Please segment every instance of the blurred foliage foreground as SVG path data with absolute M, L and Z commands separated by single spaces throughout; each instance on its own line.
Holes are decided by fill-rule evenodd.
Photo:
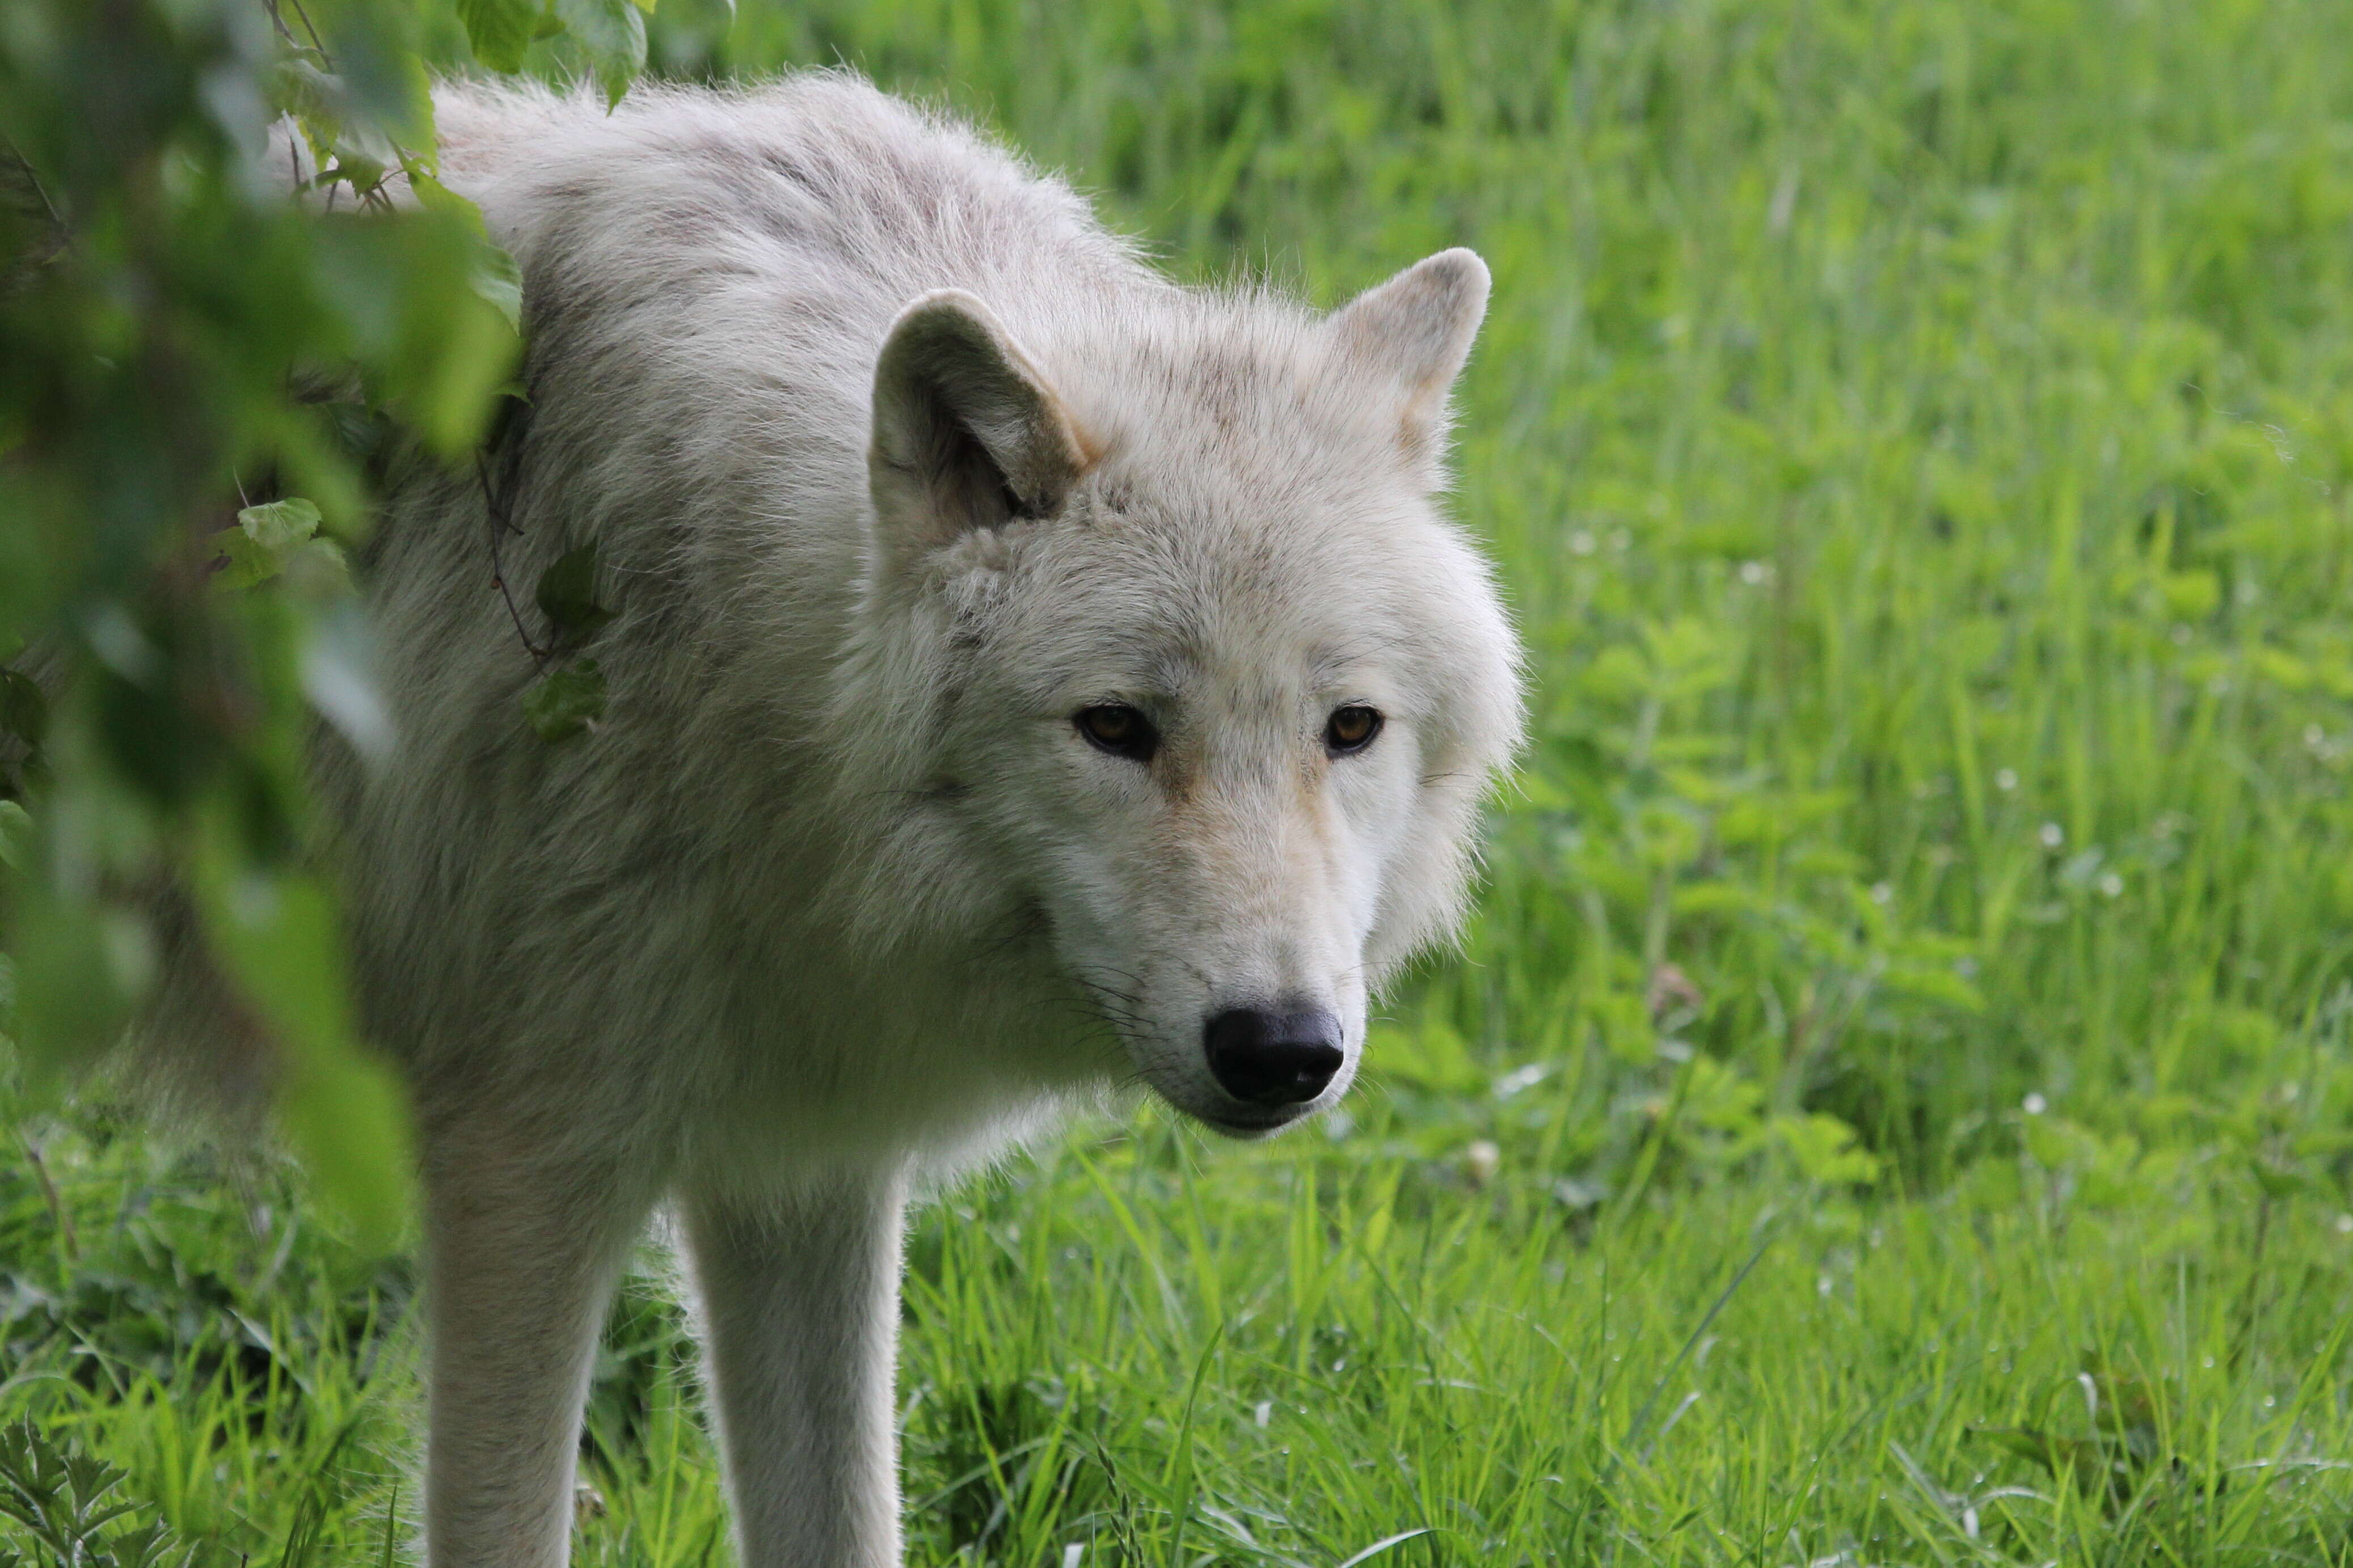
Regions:
M 1445 244 L 1477 245 L 1499 289 L 1463 397 L 1461 512 L 1494 549 L 1533 651 L 1536 741 L 1493 827 L 1486 898 L 1465 949 L 1419 974 L 1374 1038 L 1369 1085 L 1320 1130 L 1239 1152 L 1170 1127 L 1078 1138 L 923 1215 L 911 1253 L 904 1410 L 914 1560 L 1042 1563 L 2352 1563 L 2353 631 L 2353 10 L 2330 1 L 1314 0 L 1112 8 L 1050 0 L 816 0 L 789 5 L 317 0 L 26 0 L 0 10 L 0 828 L 22 1133 L 0 1177 L 0 1537 L 37 1560 L 385 1561 L 411 1517 L 408 1271 L 372 1260 L 396 1219 L 397 1116 L 343 1016 L 300 773 L 308 730 L 386 745 L 341 563 L 385 450 L 466 463 L 514 363 L 514 277 L 462 204 L 436 195 L 421 65 L 718 77 L 839 60 L 994 123 L 1197 278 L 1264 270 L 1326 302 Z M 36 1115 L 41 1082 L 116 1028 L 153 961 L 141 899 L 174 879 L 280 1047 L 280 1104 L 312 1175 L 159 1150 L 99 1105 Z M 650 1257 L 616 1314 L 592 1404 L 579 1554 L 598 1563 L 706 1563 L 727 1552 L 671 1289 Z M 287 110 L 332 174 L 301 210 L 256 189 L 245 151 Z M 370 194 L 396 169 L 424 198 L 398 213 Z

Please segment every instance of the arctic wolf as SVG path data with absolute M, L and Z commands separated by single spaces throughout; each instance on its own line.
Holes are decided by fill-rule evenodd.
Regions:
M 1455 918 L 1476 809 L 1519 729 L 1514 640 L 1482 560 L 1439 512 L 1450 390 L 1484 310 L 1488 272 L 1470 251 L 1445 251 L 1325 316 L 1262 292 L 1177 288 L 1098 225 L 1074 194 L 968 132 L 839 75 L 805 75 L 747 93 L 640 90 L 610 115 L 592 98 L 457 84 L 438 94 L 444 179 L 477 201 L 525 276 L 528 407 L 475 472 L 402 471 L 362 565 L 402 745 L 385 767 L 331 762 L 364 1016 L 415 1084 L 425 1148 L 431 1346 L 427 1547 L 434 1568 L 555 1568 L 566 1559 L 577 1429 L 597 1326 L 624 1255 L 656 1205 L 670 1205 L 689 1257 L 741 1552 L 747 1568 L 881 1568 L 900 1556 L 892 1395 L 902 1209 L 908 1196 L 1133 1080 L 1221 1131 L 1257 1136 L 1328 1105 L 1348 1087 L 1363 1044 L 1368 988 Z M 523 717 L 545 624 L 518 584 L 593 542 L 606 623 L 585 647 L 609 682 L 609 708 L 592 731 L 550 744 Z

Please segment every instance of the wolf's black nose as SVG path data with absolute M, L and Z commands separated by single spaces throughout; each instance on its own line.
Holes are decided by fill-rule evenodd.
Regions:
M 1226 1010 L 1210 1020 L 1204 1030 L 1208 1062 L 1218 1083 L 1237 1100 L 1261 1106 L 1293 1105 L 1313 1100 L 1324 1090 L 1344 1062 L 1339 1018 L 1324 1010 L 1282 1014 L 1245 1008 Z

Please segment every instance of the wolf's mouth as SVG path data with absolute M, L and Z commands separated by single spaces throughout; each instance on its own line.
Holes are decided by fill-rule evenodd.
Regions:
M 1303 1120 L 1314 1113 L 1309 1108 L 1300 1107 L 1279 1112 L 1250 1110 L 1229 1114 L 1197 1113 L 1197 1119 L 1221 1135 L 1246 1141 L 1261 1138 Z

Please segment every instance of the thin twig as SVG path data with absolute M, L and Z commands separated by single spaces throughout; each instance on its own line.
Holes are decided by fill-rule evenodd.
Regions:
M 20 256 L 9 258 L 9 265 L 0 272 L 0 283 L 16 283 L 34 269 L 50 264 L 59 256 L 77 252 L 76 237 L 43 183 L 37 168 L 12 141 L 0 137 L 0 149 L 5 149 L 8 162 L 19 172 L 49 221 L 49 242 L 26 246 Z
M 13 142 L 5 142 L 11 157 L 21 170 L 51 221 L 62 237 L 66 236 L 67 224 L 41 182 L 37 170 Z
M 332 73 L 335 68 L 332 56 L 325 47 L 321 35 L 302 6 L 301 0 L 287 0 L 293 7 L 311 39 L 312 45 L 327 69 Z
M 382 187 L 390 172 L 385 172 L 364 191 L 348 174 L 341 174 L 342 164 L 340 158 L 333 167 L 322 166 L 319 178 L 324 181 L 327 212 L 333 212 L 336 184 L 351 184 L 359 205 L 378 211 L 392 211 L 393 204 Z M 317 56 L 322 68 L 332 75 L 338 70 L 332 56 L 323 44 L 323 37 L 300 0 L 283 0 L 292 7 L 311 42 L 306 47 Z M 277 31 L 289 47 L 300 50 L 307 47 L 297 40 L 283 20 L 279 0 L 263 0 Z M 414 156 L 395 142 L 392 146 L 400 166 L 406 171 Z M 299 159 L 290 151 L 290 160 L 296 164 L 296 184 L 300 188 Z
M 26 1153 L 38 1187 L 58 1227 L 62 1246 L 69 1262 L 79 1260 L 79 1253 L 78 1234 L 37 1143 L 20 1129 L 17 1138 Z
M 520 532 L 508 520 L 503 501 L 491 485 L 485 458 L 478 453 L 476 465 L 479 483 L 483 495 L 489 522 L 494 585 L 500 592 L 523 647 L 543 671 L 552 650 L 543 647 L 532 638 L 520 614 L 504 574 L 501 548 L 501 534 L 510 531 Z
M 278 0 L 263 0 L 264 7 L 269 16 L 273 28 L 285 43 L 299 49 L 302 47 L 284 22 Z

